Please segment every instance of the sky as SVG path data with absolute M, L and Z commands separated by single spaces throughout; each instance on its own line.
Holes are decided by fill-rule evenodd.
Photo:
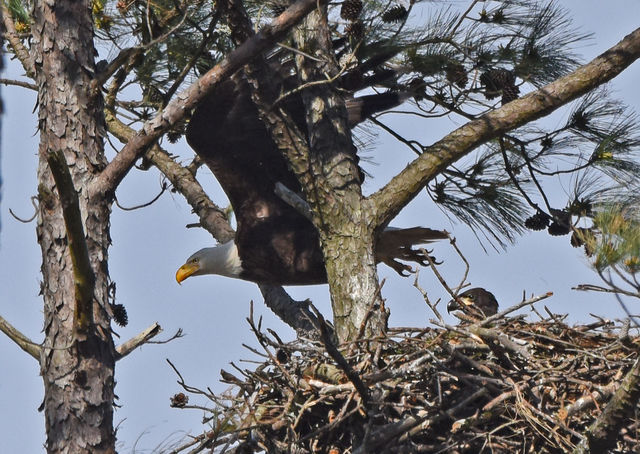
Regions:
M 181 195 L 167 192 L 149 208 L 126 212 L 114 206 L 109 267 L 112 279 L 117 283 L 117 301 L 128 308 L 129 326 L 116 328 L 118 345 L 157 321 L 165 331 L 157 339 L 167 338 L 182 327 L 186 336 L 168 344 L 146 345 L 116 364 L 118 407 L 115 413 L 120 452 L 146 452 L 202 430 L 202 411 L 170 409 L 169 398 L 178 391 L 177 377 L 165 360 L 172 360 L 189 385 L 221 391 L 227 387 L 219 382 L 219 371 L 232 361 L 243 367 L 253 367 L 240 361 L 258 359 L 241 344 L 256 345 L 246 321 L 252 299 L 256 315 L 263 317 L 263 326 L 272 328 L 285 339 L 291 339 L 294 333 L 264 306 L 256 284 L 215 276 L 191 278 L 179 286 L 175 281 L 175 271 L 192 252 L 215 243 L 205 230 L 184 228 L 197 220 Z M 600 283 L 581 250 L 570 247 L 568 237 L 552 238 L 544 232 L 528 232 L 506 251 L 484 250 L 466 226 L 452 223 L 424 196 L 417 197 L 391 224 L 401 227 L 420 225 L 452 231 L 471 266 L 469 281 L 493 292 L 503 308 L 520 301 L 524 291 L 527 295 L 554 292 L 544 303 L 555 313 L 568 313 L 570 323 L 591 321 L 589 312 L 615 319 L 623 314 L 612 295 L 578 292 L 570 289 L 580 283 Z M 30 197 L 36 193 L 37 138 L 34 111 L 35 93 L 21 88 L 2 87 L 5 110 L 3 118 L 0 163 L 3 183 L 0 207 L 0 314 L 34 341 L 42 341 L 42 303 L 39 294 L 41 252 L 36 242 L 35 223 L 20 223 L 9 214 L 9 208 L 24 219 L 33 215 Z M 37 411 L 44 394 L 38 364 L 0 332 L 0 452 L 42 453 L 45 439 L 43 414 Z M 619 41 L 640 24 L 640 1 L 620 0 L 605 3 L 588 0 L 565 0 L 560 3 L 574 13 L 574 23 L 596 37 L 578 48 L 586 62 Z M 378 275 L 387 279 L 382 292 L 391 311 L 391 326 L 426 326 L 433 317 L 413 284 L 413 278 L 403 279 L 382 264 Z M 369 157 L 376 163 L 368 169 L 376 178 L 363 189 L 371 193 L 403 168 L 414 156 L 382 133 Z M 157 170 L 130 173 L 116 193 L 121 206 L 136 206 L 151 199 L 159 192 L 161 179 Z M 640 63 L 636 63 L 610 84 L 615 95 L 640 112 L 640 95 L 636 87 L 640 78 Z M 390 124 L 419 134 L 423 143 L 431 143 L 462 123 L 454 118 L 418 126 L 405 116 Z M 447 244 L 436 244 L 435 255 L 446 262 L 440 269 L 451 283 L 459 281 L 465 268 Z M 325 315 L 331 315 L 327 285 L 322 286 L 287 288 L 294 299 L 310 298 Z M 449 299 L 429 269 L 422 269 L 418 280 L 432 299 Z M 204 174 L 200 179 L 215 202 L 225 205 L 224 197 L 212 176 Z M 21 73 L 13 62 L 8 62 L 4 77 L 17 78 Z M 186 160 L 193 154 L 183 143 L 171 150 Z M 560 184 L 553 197 L 561 207 L 566 199 L 565 189 Z M 193 397 L 191 403 L 208 404 Z

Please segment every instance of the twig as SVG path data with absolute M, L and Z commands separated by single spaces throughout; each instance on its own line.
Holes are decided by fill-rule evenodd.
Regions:
M 30 198 L 31 202 L 34 208 L 34 213 L 30 218 L 26 219 L 21 218 L 16 215 L 12 210 L 13 209 L 9 208 L 9 212 L 14 218 L 20 222 L 24 223 L 28 223 L 32 221 L 36 218 L 38 211 L 37 201 L 37 197 L 33 196 L 31 197 Z
M 149 327 L 144 330 L 137 335 L 125 342 L 116 347 L 116 360 L 122 359 L 129 354 L 134 350 L 139 347 L 146 343 L 152 338 L 158 334 L 162 332 L 161 326 L 156 322 Z
M 439 312 L 436 308 L 436 304 L 431 303 L 430 299 L 429 299 L 426 291 L 420 286 L 419 281 L 419 269 L 415 272 L 415 277 L 413 285 L 422 295 L 425 302 L 429 307 L 441 323 L 445 323 L 443 318 Z M 431 263 L 431 268 L 436 274 L 437 277 L 440 274 L 436 271 L 434 271 L 434 265 L 435 264 Z M 429 254 L 424 254 L 427 256 Z M 424 251 L 424 249 L 421 250 Z
M 545 294 L 533 297 L 529 299 L 525 300 L 502 311 L 485 319 L 476 322 L 473 326 L 480 327 L 486 326 L 494 321 L 502 318 L 506 315 L 510 313 L 518 310 L 524 307 L 529 306 L 537 302 L 547 298 L 553 296 L 553 292 L 547 292 Z
M 125 207 L 121 205 L 116 197 L 114 197 L 116 205 L 121 209 L 125 211 L 132 211 L 150 206 L 160 198 L 166 190 L 167 186 L 166 182 L 162 182 L 161 191 L 150 201 L 142 204 L 131 207 Z

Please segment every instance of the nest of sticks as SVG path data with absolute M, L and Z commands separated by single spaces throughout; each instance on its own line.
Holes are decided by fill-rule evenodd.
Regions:
M 629 335 L 629 324 L 601 319 L 587 325 L 568 327 L 563 317 L 549 313 L 543 316 L 534 309 L 536 321 L 503 313 L 482 321 L 465 320 L 458 325 L 433 328 L 390 328 L 385 338 L 361 340 L 338 351 L 325 335 L 320 341 L 299 340 L 285 344 L 273 330 L 265 330 L 250 317 L 249 322 L 260 348 L 246 347 L 261 357 L 256 368 L 222 371 L 222 381 L 231 385 L 228 391 L 219 395 L 189 387 L 179 378 L 187 393 L 205 394 L 214 404 L 205 417 L 206 431 L 172 452 L 289 453 L 509 453 L 558 453 L 574 451 L 628 375 L 637 365 L 640 337 Z M 632 415 L 619 427 L 610 453 L 640 452 L 640 431 L 637 401 Z M 172 406 L 189 408 L 188 396 L 180 392 L 171 398 Z

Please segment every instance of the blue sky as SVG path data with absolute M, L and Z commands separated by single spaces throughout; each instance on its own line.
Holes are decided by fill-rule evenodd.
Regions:
M 226 387 L 218 382 L 220 368 L 229 369 L 228 362 L 256 358 L 240 344 L 254 344 L 246 322 L 251 299 L 255 302 L 256 314 L 264 317 L 264 324 L 289 339 L 292 332 L 265 308 L 255 284 L 219 277 L 192 278 L 179 287 L 174 280 L 175 271 L 193 251 L 214 243 L 204 230 L 183 228 L 196 219 L 180 195 L 167 193 L 149 208 L 126 213 L 115 206 L 112 221 L 113 246 L 110 251 L 110 273 L 117 286 L 117 301 L 127 306 L 130 323 L 126 328 L 117 328 L 121 343 L 156 321 L 164 328 L 165 338 L 182 327 L 187 336 L 169 344 L 145 346 L 118 363 L 116 369 L 118 408 L 115 415 L 121 452 L 129 452 L 137 439 L 137 451 L 153 448 L 167 439 L 177 439 L 187 432 L 199 431 L 202 412 L 170 409 L 169 397 L 179 390 L 175 375 L 164 359 L 169 358 L 179 369 L 189 384 L 221 391 Z M 571 321 L 588 321 L 590 312 L 609 317 L 619 316 L 622 312 L 612 296 L 571 291 L 573 285 L 599 282 L 581 251 L 570 246 L 567 237 L 551 238 L 544 233 L 528 233 L 505 252 L 484 251 L 465 225 L 453 225 L 424 197 L 419 197 L 391 223 L 396 226 L 423 225 L 452 231 L 471 264 L 470 283 L 492 290 L 503 307 L 519 301 L 524 290 L 528 295 L 554 291 L 554 297 L 544 302 L 552 311 L 571 314 Z M 36 192 L 37 137 L 34 110 L 35 94 L 20 88 L 2 87 L 5 109 L 2 121 L 2 189 L 0 245 L 0 314 L 35 341 L 42 340 L 42 304 L 38 295 L 40 278 L 40 254 L 35 235 L 35 223 L 21 224 L 8 214 L 9 208 L 26 219 L 34 212 L 29 199 Z M 0 452 L 42 452 L 45 438 L 43 415 L 36 411 L 42 400 L 43 388 L 36 362 L 0 334 Z M 609 2 L 576 0 L 560 2 L 573 11 L 575 24 L 595 34 L 595 38 L 578 49 L 586 61 L 616 43 L 639 25 L 640 3 L 636 0 Z M 382 292 L 392 312 L 391 325 L 426 325 L 432 316 L 413 285 L 413 279 L 402 279 L 383 265 L 379 267 L 380 278 L 388 278 Z M 378 136 L 376 149 L 368 154 L 378 164 L 369 169 L 376 179 L 364 188 L 369 193 L 398 173 L 413 156 L 384 134 Z M 124 207 L 150 201 L 159 190 L 160 176 L 156 170 L 128 175 L 116 194 Z M 640 112 L 640 101 L 637 86 L 640 76 L 640 63 L 636 63 L 612 83 L 613 93 Z M 396 126 L 420 131 L 423 143 L 433 142 L 461 123 L 456 118 L 414 127 L 408 117 L 396 119 Z M 324 314 L 331 314 L 327 286 L 289 288 L 292 297 L 311 298 Z M 446 244 L 435 245 L 435 254 L 446 262 L 441 271 L 453 282 L 458 282 L 464 267 Z M 421 270 L 420 282 L 432 298 L 446 298 L 446 293 L 428 269 Z M 224 205 L 224 199 L 213 177 L 203 179 L 214 200 Z M 14 78 L 21 72 L 9 61 L 5 77 Z M 561 185 L 553 196 L 562 206 L 566 197 Z M 191 152 L 181 143 L 173 152 L 188 158 Z

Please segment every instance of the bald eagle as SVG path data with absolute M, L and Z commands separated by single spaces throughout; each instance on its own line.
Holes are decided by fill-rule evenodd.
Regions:
M 450 312 L 460 310 L 463 312 L 476 318 L 485 318 L 494 315 L 498 312 L 498 302 L 493 294 L 483 288 L 473 288 L 462 293 L 455 299 L 452 299 L 447 306 L 447 311 Z
M 192 255 L 176 273 L 176 279 L 179 283 L 191 276 L 215 274 L 261 283 L 284 285 L 301 285 L 327 283 L 327 278 L 318 233 L 312 222 L 274 193 L 276 183 L 281 183 L 294 193 L 301 193 L 300 185 L 264 124 L 251 97 L 250 88 L 245 77 L 240 72 L 221 84 L 196 108 L 187 129 L 186 136 L 188 143 L 211 170 L 230 200 L 237 222 L 237 230 L 234 240 L 212 247 L 202 249 Z M 411 246 L 447 237 L 447 232 L 417 227 L 409 229 L 388 228 L 380 233 L 376 241 L 376 258 L 403 274 L 411 268 L 397 260 L 409 260 L 426 265 L 425 257 Z M 382 94 L 351 98 L 346 101 L 350 125 L 354 126 L 371 114 L 398 105 L 406 96 L 400 93 L 390 91 Z M 286 97 L 281 105 L 291 116 L 301 131 L 307 130 L 301 95 Z

